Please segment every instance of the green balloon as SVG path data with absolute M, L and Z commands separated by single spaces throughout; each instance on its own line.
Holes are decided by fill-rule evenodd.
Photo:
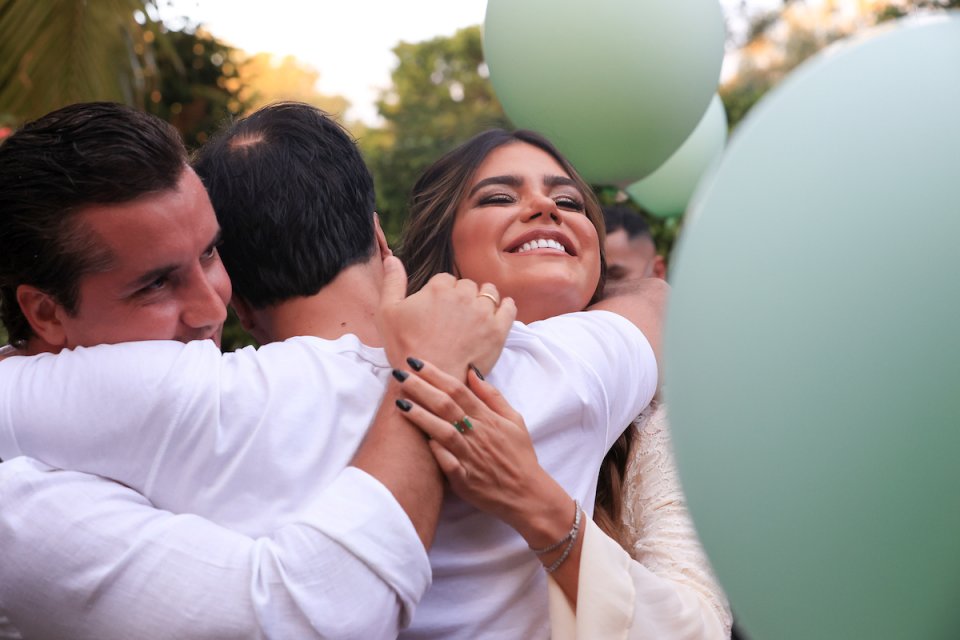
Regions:
M 725 28 L 718 0 L 594 0 L 590 2 L 555 2 L 551 0 L 488 0 L 484 29 L 484 52 L 493 87 L 506 112 L 515 125 L 544 133 L 565 153 L 587 180 L 597 183 L 629 183 L 646 176 L 666 160 L 697 126 L 717 88 L 723 54 Z
M 960 152 L 960 13 L 896 24 L 829 50 L 795 71 L 751 113 L 732 138 L 715 172 L 694 199 L 672 271 L 673 290 L 666 330 L 665 392 L 671 408 L 677 459 L 693 519 L 746 634 L 756 640 L 948 639 L 960 635 Z
M 682 145 L 665 163 L 644 179 L 626 187 L 625 191 L 632 199 L 653 215 L 664 218 L 679 216 L 684 213 L 697 185 L 710 167 L 720 156 L 727 139 L 727 121 L 723 104 L 719 96 L 715 95 L 701 121 Z

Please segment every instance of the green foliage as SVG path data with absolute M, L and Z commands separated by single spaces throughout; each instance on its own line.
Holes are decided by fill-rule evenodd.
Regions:
M 229 310 L 228 317 L 224 325 L 221 344 L 222 351 L 229 352 L 249 345 L 258 346 L 258 344 L 252 336 L 243 329 L 232 307 Z
M 70 103 L 81 101 L 108 100 L 141 106 L 154 73 L 151 21 L 147 9 L 153 7 L 154 0 L 0 0 L 0 112 L 8 122 L 23 122 Z
M 384 128 L 367 130 L 359 142 L 375 178 L 378 207 L 384 229 L 392 240 L 398 236 L 406 215 L 409 190 L 423 169 L 447 151 L 485 129 L 510 126 L 489 82 L 483 60 L 480 27 L 463 28 L 451 37 L 440 37 L 420 43 L 400 43 L 393 49 L 399 62 L 392 74 L 393 87 L 382 93 L 377 109 L 386 122 Z
M 147 110 L 174 124 L 181 133 L 188 148 L 197 148 L 229 118 L 244 109 L 245 103 L 240 97 L 239 65 L 235 62 L 239 57 L 239 52 L 201 30 L 186 28 L 181 31 L 166 31 L 165 40 L 169 47 L 159 50 L 157 57 L 159 80 L 148 101 Z
M 766 92 L 781 81 L 789 72 L 827 45 L 847 35 L 845 31 L 827 26 L 810 27 L 791 22 L 783 40 L 773 40 L 769 34 L 783 21 L 777 15 L 767 13 L 757 17 L 748 30 L 751 38 L 741 52 L 740 64 L 736 75 L 732 80 L 722 85 L 718 91 L 727 113 L 729 127 L 733 129 Z M 762 55 L 750 55 L 751 50 L 760 50 Z

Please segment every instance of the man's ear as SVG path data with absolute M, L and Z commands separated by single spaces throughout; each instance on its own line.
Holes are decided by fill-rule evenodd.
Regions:
M 253 306 L 244 299 L 234 294 L 230 303 L 235 312 L 242 327 L 249 334 L 261 345 L 271 341 L 265 333 L 265 325 L 259 321 L 264 317 Z
M 67 336 L 62 321 L 67 312 L 51 295 L 30 285 L 19 285 L 16 290 L 16 297 L 21 310 L 37 337 L 44 342 L 55 348 L 65 348 L 67 344 Z
M 658 278 L 666 280 L 667 269 L 664 257 L 658 254 L 654 257 L 652 267 L 652 276 Z
M 379 221 L 379 216 L 375 211 L 374 215 L 375 233 L 378 249 L 381 259 L 394 255 L 388 244 Z
M 252 334 L 256 329 L 256 317 L 251 306 L 244 299 L 234 295 L 231 299 L 230 303 L 236 313 L 242 327 L 246 331 Z

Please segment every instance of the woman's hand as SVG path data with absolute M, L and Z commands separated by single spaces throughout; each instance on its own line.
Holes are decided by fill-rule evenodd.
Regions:
M 504 521 L 518 531 L 533 549 L 548 546 L 568 533 L 574 518 L 573 500 L 539 464 L 528 431 L 522 418 L 493 386 L 483 381 L 472 370 L 468 375 L 468 387 L 428 363 L 412 361 L 413 375 L 401 370 L 393 375 L 402 382 L 401 393 L 405 400 L 397 401 L 404 416 L 428 436 L 431 450 L 454 492 L 472 505 Z

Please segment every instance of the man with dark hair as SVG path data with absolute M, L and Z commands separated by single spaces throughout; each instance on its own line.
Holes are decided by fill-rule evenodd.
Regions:
M 303 487 L 323 486 L 302 496 L 301 508 L 282 521 L 270 520 L 270 503 L 250 503 L 241 487 L 229 502 L 193 512 L 224 524 L 157 511 L 139 495 L 121 485 L 71 471 L 57 471 L 6 446 L 0 468 L 5 559 L 0 565 L 0 608 L 26 637 L 253 637 L 265 633 L 279 637 L 332 636 L 392 636 L 407 621 L 431 579 L 425 549 L 432 538 L 441 496 L 440 476 L 420 434 L 392 411 L 381 411 L 360 446 L 383 389 L 382 381 L 367 374 L 368 393 L 326 394 L 331 436 L 341 436 L 348 441 L 328 462 L 325 477 L 303 476 Z M 323 427 L 321 419 L 289 412 L 290 398 L 322 394 L 330 383 L 309 360 L 321 360 L 338 372 L 337 354 L 304 346 L 297 355 L 256 358 L 252 365 L 286 383 L 287 402 L 251 408 L 262 383 L 259 379 L 222 391 L 209 385 L 195 389 L 185 354 L 199 353 L 208 371 L 238 371 L 216 349 L 231 289 L 217 250 L 221 232 L 209 200 L 174 129 L 158 119 L 117 104 L 93 103 L 65 107 L 23 127 L 0 146 L 0 286 L 3 316 L 15 344 L 4 349 L 2 367 L 11 372 L 3 405 L 16 422 L 28 423 L 42 415 L 65 433 L 83 424 L 120 420 L 123 411 L 141 412 L 148 428 L 161 429 L 162 412 L 190 414 L 180 399 L 197 392 L 221 403 L 226 425 L 241 413 Z M 395 281 L 387 315 L 404 337 L 393 342 L 464 371 L 470 358 L 496 357 L 511 316 L 493 317 L 488 300 L 463 287 L 434 288 L 427 296 L 402 300 L 405 285 L 395 257 L 383 262 L 386 242 L 374 240 L 372 186 L 367 173 L 366 188 L 356 188 L 358 216 L 370 219 L 341 275 L 373 300 L 390 277 Z M 11 358 L 131 340 L 159 340 L 122 359 L 112 370 L 132 383 L 123 395 L 81 388 L 104 371 L 96 353 L 123 345 L 26 358 Z M 416 309 L 432 295 L 442 303 L 460 305 L 458 316 L 419 331 L 404 319 L 430 320 Z M 64 376 L 21 374 L 19 367 L 50 363 L 59 371 L 74 357 L 94 359 Z M 469 329 L 482 349 L 450 349 L 450 342 Z M 124 464 L 129 453 L 106 443 L 98 454 Z M 172 397 L 149 409 L 157 386 L 173 388 Z M 29 401 L 30 388 L 51 395 L 51 403 Z M 62 589 L 50 589 L 50 569 L 63 573 Z M 336 131 L 342 149 L 360 158 L 343 132 Z M 267 527 L 244 527 L 245 520 L 262 514 Z M 184 490 L 193 496 L 203 487 L 202 478 Z M 375 312 L 376 306 L 364 305 L 356 315 Z M 9 623 L 0 619 L 0 631 L 10 634 Z M 172 361 L 149 355 L 176 354 Z M 411 477 L 409 464 L 422 469 Z
M 12 343 L 34 353 L 69 347 L 135 339 L 150 330 L 178 340 L 219 339 L 231 285 L 216 252 L 220 232 L 202 184 L 188 164 L 178 132 L 167 123 L 138 111 L 107 102 L 64 108 L 23 127 L 3 142 L 0 162 L 0 315 Z M 161 301 L 157 295 L 160 284 L 171 282 Z M 105 326 L 103 317 L 114 317 L 116 321 Z
M 122 481 L 171 512 L 196 514 L 257 540 L 265 549 L 307 537 L 296 525 L 321 531 L 355 561 L 341 566 L 323 560 L 329 552 L 320 546 L 312 558 L 276 552 L 265 577 L 231 586 L 229 571 L 196 567 L 200 548 L 214 566 L 223 556 L 211 543 L 217 531 L 193 528 L 196 550 L 174 544 L 175 554 L 158 551 L 154 539 L 130 541 L 130 524 L 159 517 L 115 502 L 110 521 L 125 525 L 105 544 L 103 521 L 92 521 L 40 494 L 32 510 L 0 511 L 0 544 L 19 557 L 37 540 L 18 533 L 12 523 L 54 506 L 59 523 L 75 523 L 68 553 L 55 549 L 12 567 L 0 566 L 0 604 L 44 618 L 34 629 L 65 629 L 46 619 L 57 611 L 73 637 L 124 637 L 111 622 L 121 604 L 128 615 L 127 637 L 209 637 L 270 635 L 274 637 L 390 637 L 406 622 L 430 578 L 421 562 L 438 516 L 440 482 L 423 441 L 389 441 L 394 413 L 383 410 L 397 391 L 386 356 L 418 355 L 463 378 L 467 362 L 494 361 L 491 350 L 457 344 L 481 331 L 492 344 L 512 318 L 510 301 L 498 303 L 495 289 L 441 275 L 420 292 L 402 301 L 403 277 L 372 211 L 371 184 L 353 142 L 325 114 L 305 105 L 273 105 L 231 127 L 202 152 L 196 166 L 211 193 L 224 229 L 226 260 L 230 270 L 265 264 L 261 283 L 238 274 L 234 300 L 246 325 L 268 345 L 220 357 L 204 344 L 119 344 L 0 364 L 0 395 L 9 398 L 7 416 L 0 416 L 0 453 L 34 454 L 59 467 L 98 473 Z M 611 314 L 585 314 L 591 319 L 546 319 L 536 328 L 515 327 L 491 377 L 523 413 L 531 431 L 591 430 L 602 417 L 621 425 L 653 394 L 653 352 L 642 334 Z M 481 598 L 458 597 L 459 609 L 434 604 L 415 633 L 431 638 L 529 628 L 531 638 L 546 634 L 546 588 L 541 566 L 522 541 L 501 523 L 452 499 L 445 510 L 447 527 L 437 574 L 456 596 L 480 588 Z M 396 479 L 395 499 L 406 510 L 423 543 L 413 549 L 401 523 L 377 521 L 377 512 L 391 507 L 350 490 L 341 470 L 352 456 L 355 467 Z M 579 391 L 585 377 L 591 385 L 636 378 L 632 395 L 588 407 Z M 83 372 L 95 372 L 55 398 L 44 389 L 13 387 L 27 378 L 58 384 Z M 397 602 L 372 601 L 358 584 L 365 571 L 371 584 L 388 583 Z M 529 380 L 551 379 L 553 403 L 528 393 Z M 624 303 L 624 316 L 657 316 L 638 301 Z M 73 418 L 70 431 L 54 424 L 66 406 Z M 169 519 L 162 520 L 178 544 L 187 535 Z M 339 608 L 316 603 L 330 593 L 340 597 Z M 365 519 L 344 518 L 349 506 L 364 512 Z M 387 397 L 375 417 L 373 411 L 388 379 Z M 609 353 L 638 353 L 613 365 Z M 590 482 L 584 470 L 580 489 L 586 501 Z M 166 628 L 143 622 L 149 610 Z M 485 330 L 480 305 L 495 321 Z M 12 498 L 33 494 L 21 483 Z M 282 583 L 279 605 L 269 590 Z M 507 597 L 510 611 L 496 605 Z M 66 538 L 64 524 L 53 527 Z
M 647 223 L 637 211 L 625 206 L 606 206 L 602 208 L 606 230 L 605 252 L 607 263 L 607 281 L 612 283 L 649 277 L 666 278 L 666 267 L 664 259 L 658 253 Z
M 224 221 L 221 254 L 237 293 L 254 307 L 261 308 L 295 297 L 312 295 L 331 282 L 343 269 L 371 258 L 377 246 L 370 214 L 375 210 L 374 181 L 353 142 L 336 122 L 318 110 L 291 103 L 280 103 L 246 117 L 201 148 L 193 166 L 204 181 L 220 219 Z M 276 190 L 263 185 L 290 185 Z M 324 179 L 317 179 L 320 168 Z

